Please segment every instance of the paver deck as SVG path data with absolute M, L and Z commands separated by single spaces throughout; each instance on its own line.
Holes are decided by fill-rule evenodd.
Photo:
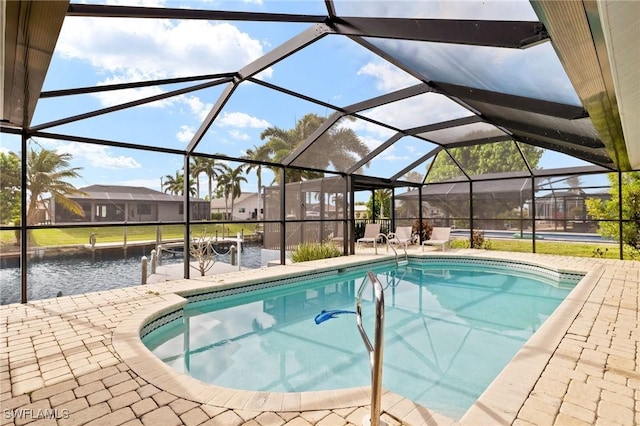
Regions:
M 230 273 L 217 276 L 175 281 L 3 306 L 0 313 L 0 425 L 248 425 L 360 425 L 368 412 L 368 389 L 294 394 L 249 393 L 202 385 L 193 386 L 194 379 L 172 372 L 158 360 L 139 349 L 139 326 L 153 312 L 173 306 L 181 299 L 176 293 L 214 286 L 230 286 L 240 281 L 364 259 L 389 255 L 380 249 L 378 255 L 366 250 L 355 256 L 322 261 Z M 383 394 L 383 418 L 388 425 L 459 424 L 573 425 L 588 424 L 640 424 L 640 319 L 639 314 L 640 262 L 468 250 L 457 250 L 445 254 L 515 259 L 562 269 L 589 272 L 588 277 L 529 342 L 486 392 L 458 423 L 390 392 Z M 411 254 L 430 256 L 441 252 L 420 253 L 415 247 Z

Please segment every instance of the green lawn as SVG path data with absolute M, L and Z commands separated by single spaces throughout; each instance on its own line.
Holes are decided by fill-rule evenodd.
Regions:
M 57 229 L 38 229 L 32 231 L 32 247 L 88 244 L 90 235 L 95 232 L 97 242 L 123 242 L 124 228 L 120 226 L 112 227 L 90 227 Z M 572 243 L 567 242 L 536 241 L 536 253 L 574 256 L 579 257 L 602 257 L 614 259 L 619 259 L 619 248 L 617 244 Z M 254 232 L 255 224 L 210 224 L 206 225 L 192 225 L 192 235 L 198 238 L 206 228 L 206 233 L 213 236 L 217 232 L 219 236 L 235 236 L 239 231 L 249 235 Z M 495 250 L 517 252 L 532 252 L 532 244 L 530 240 L 493 239 L 488 241 L 488 250 Z M 127 241 L 156 241 L 156 225 L 150 226 L 127 226 Z M 162 225 L 162 240 L 183 238 L 183 225 Z M 6 250 L 17 249 L 14 231 L 0 231 L 0 249 Z M 457 239 L 452 242 L 452 248 L 463 248 L 468 247 L 468 241 L 464 239 Z
M 91 233 L 96 233 L 96 242 L 120 242 L 124 240 L 124 227 L 120 226 L 112 227 L 53 228 L 49 229 L 39 229 L 31 231 L 31 246 L 37 247 L 88 244 Z M 223 236 L 236 236 L 239 231 L 248 234 L 254 233 L 255 224 L 208 224 L 206 225 L 191 225 L 191 232 L 194 237 L 200 236 L 205 229 L 208 234 Z M 126 237 L 128 242 L 135 241 L 155 241 L 157 226 L 130 226 L 126 228 Z M 183 238 L 184 227 L 180 225 L 161 225 L 162 240 Z M 0 248 L 15 247 L 16 240 L 14 231 L 0 231 Z
M 562 255 L 580 257 L 602 257 L 614 259 L 619 259 L 619 246 L 616 244 L 605 244 L 583 243 L 552 241 L 536 241 L 536 253 L 547 254 Z M 488 239 L 488 250 L 494 250 L 514 252 L 532 252 L 532 240 Z M 452 247 L 457 248 L 463 248 L 468 247 L 468 241 L 463 239 L 457 239 L 452 242 Z M 604 254 L 601 256 L 597 254 L 598 248 Z

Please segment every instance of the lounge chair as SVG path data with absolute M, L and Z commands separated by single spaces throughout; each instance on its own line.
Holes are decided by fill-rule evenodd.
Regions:
M 380 223 L 369 223 L 371 224 L 366 224 L 365 229 L 364 236 L 356 241 L 358 244 L 365 243 L 372 243 L 375 245 L 378 239 L 380 232 Z
M 435 246 L 442 245 L 442 251 L 445 251 L 445 246 L 451 242 L 450 235 L 451 227 L 434 227 L 431 234 L 430 239 L 422 242 L 422 249 L 424 252 L 424 246 L 431 245 Z
M 343 226 L 344 225 L 340 224 L 339 225 L 336 232 L 331 232 L 328 237 L 328 242 L 329 242 L 336 245 L 341 245 L 344 243 L 343 230 Z
M 403 245 L 406 250 L 408 245 L 412 243 L 412 226 L 404 226 L 402 227 L 396 227 L 396 231 L 389 234 L 388 237 L 388 243 L 393 244 Z

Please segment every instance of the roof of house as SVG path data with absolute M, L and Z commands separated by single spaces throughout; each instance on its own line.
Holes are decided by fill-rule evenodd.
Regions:
M 75 200 L 89 200 L 134 201 L 171 202 L 183 202 L 183 196 L 163 193 L 155 190 L 143 187 L 116 185 L 104 185 L 96 184 L 78 189 L 86 195 L 73 194 L 66 197 Z M 199 198 L 191 198 L 191 201 L 205 201 Z

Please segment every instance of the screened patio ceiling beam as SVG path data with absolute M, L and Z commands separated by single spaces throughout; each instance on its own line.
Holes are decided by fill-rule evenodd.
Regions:
M 241 82 L 257 74 L 272 65 L 291 55 L 309 45 L 333 31 L 324 24 L 315 24 L 275 48 L 266 54 L 260 57 L 244 67 L 238 73 L 239 76 L 233 84 L 228 86 L 220 96 L 216 103 L 210 111 L 190 142 L 187 148 L 188 153 L 193 152 L 225 105 L 234 91 Z
M 306 95 L 260 80 L 253 77 L 250 77 L 245 80 L 279 92 L 310 102 L 341 113 L 344 115 L 350 115 L 355 118 L 359 119 L 396 132 L 402 131 L 400 129 L 383 122 L 355 113 L 349 113 L 349 107 L 340 107 Z M 398 99 L 403 99 L 402 97 L 398 97 Z M 368 102 L 367 100 L 362 103 Z M 387 96 L 385 95 L 379 98 Z
M 281 93 L 304 100 L 311 103 L 317 104 L 335 111 L 339 111 L 345 113 L 344 109 L 332 104 L 323 101 L 282 87 L 253 77 L 250 77 L 245 80 L 253 83 Z
M 431 84 L 439 93 L 465 101 L 485 103 L 546 115 L 567 119 L 574 119 L 585 118 L 589 116 L 586 110 L 580 106 L 576 106 L 524 97 L 463 86 L 448 83 L 432 81 Z
M 315 24 L 265 54 L 244 67 L 239 71 L 239 75 L 244 79 L 251 77 L 267 68 L 297 52 L 334 31 L 325 24 Z
M 586 136 L 577 135 L 577 134 L 560 131 L 531 124 L 520 121 L 507 120 L 496 117 L 492 117 L 492 122 L 497 124 L 514 132 L 520 131 L 572 144 L 578 147 L 583 147 L 593 149 L 598 149 L 605 148 L 604 144 L 601 140 Z
M 455 119 L 423 126 L 421 126 L 405 130 L 404 132 L 410 135 L 418 135 L 424 133 L 446 129 L 481 122 L 487 122 L 480 117 L 476 115 L 472 115 L 472 116 Z
M 391 180 L 397 180 L 426 161 L 430 158 L 433 157 L 443 150 L 443 147 L 438 146 L 423 156 L 413 162 L 407 166 L 395 175 L 391 177 Z
M 66 141 L 108 146 L 120 148 L 142 150 L 170 154 L 184 155 L 187 153 L 183 150 L 138 144 L 108 140 L 69 135 L 38 131 L 29 133 L 29 137 L 40 137 L 55 140 L 66 140 Z
M 230 81 L 230 78 L 224 78 L 176 90 L 117 105 L 97 110 L 87 113 L 77 115 L 41 124 L 30 128 L 31 131 L 37 131 L 70 123 L 126 109 L 146 104 L 165 99 L 215 86 Z
M 505 135 L 501 136 L 495 136 L 477 139 L 460 141 L 446 142 L 435 142 L 447 149 L 456 148 L 466 147 L 490 143 L 499 142 L 513 141 L 514 137 L 510 135 Z
M 562 153 L 611 170 L 615 170 L 615 166 L 610 158 L 604 155 L 600 155 L 595 153 L 591 153 L 587 151 L 578 149 L 572 146 L 568 146 L 563 144 L 556 144 L 525 136 L 516 134 L 514 136 L 518 141 L 543 148 Z
M 204 136 L 207 131 L 215 120 L 226 104 L 237 87 L 238 82 L 237 80 L 228 84 L 220 95 L 202 123 L 187 146 L 186 150 L 188 154 L 192 153 Z
M 325 5 L 329 16 L 331 18 L 335 17 L 337 13 L 336 14 L 335 6 L 333 2 L 333 0 L 324 0 Z
M 425 93 L 431 92 L 432 90 L 427 84 L 421 83 L 416 85 L 402 89 L 353 104 L 343 108 L 344 111 L 350 114 L 366 110 L 384 105 L 408 98 Z
M 66 96 L 103 92 L 117 90 L 155 86 L 191 82 L 205 80 L 210 80 L 220 78 L 232 78 L 236 73 L 220 73 L 214 74 L 186 77 L 164 79 L 125 83 L 83 87 L 70 89 L 43 91 L 40 95 L 40 99 Z
M 376 148 L 345 172 L 348 174 L 352 174 L 366 164 L 372 159 L 381 153 L 394 143 L 400 139 L 404 136 L 402 133 L 397 133 Z
M 283 22 L 306 23 L 321 23 L 326 20 L 326 16 L 320 15 L 248 12 L 176 8 L 104 5 L 96 4 L 78 4 L 74 3 L 68 5 L 67 16 L 82 17 L 128 18 L 169 19 L 198 20 L 246 21 L 263 22 Z
M 449 150 L 445 148 L 444 151 L 455 164 L 463 175 L 464 175 L 466 179 L 470 181 L 472 180 L 470 176 L 455 157 L 449 152 Z M 430 171 L 433 166 L 432 162 L 430 169 Z
M 365 17 L 340 17 L 330 23 L 338 33 L 350 36 L 396 39 L 496 47 L 507 48 L 524 48 L 530 45 L 546 40 L 549 36 L 543 24 L 539 22 L 521 21 L 456 20 L 440 19 L 417 19 L 395 18 Z

